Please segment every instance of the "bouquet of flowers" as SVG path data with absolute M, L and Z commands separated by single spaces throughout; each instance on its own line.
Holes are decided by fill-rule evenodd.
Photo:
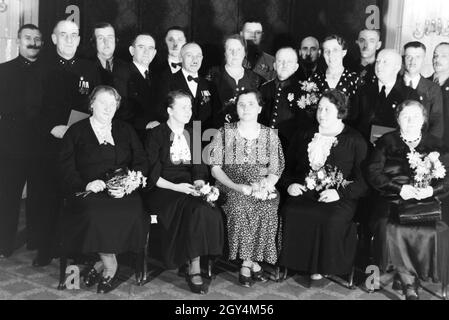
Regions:
M 317 170 L 311 170 L 307 177 L 305 179 L 305 187 L 309 190 L 313 190 L 320 191 L 330 189 L 337 189 L 341 187 L 345 187 L 349 185 L 353 181 L 348 181 L 344 179 L 343 174 L 337 167 L 326 165 Z
M 251 196 L 255 197 L 256 199 L 264 201 L 276 199 L 277 198 L 276 189 L 274 186 L 269 185 L 265 183 L 253 183 L 252 186 L 252 191 Z
M 220 193 L 218 188 L 211 186 L 208 183 L 201 187 L 198 187 L 197 190 L 198 194 L 213 207 L 215 207 L 215 202 L 218 200 Z
M 446 170 L 439 159 L 440 155 L 438 152 L 432 152 L 427 155 L 421 154 L 413 150 L 406 156 L 409 160 L 410 167 L 414 172 L 414 186 L 418 188 L 424 188 L 428 187 L 433 179 L 440 179 L 444 178 L 446 174 Z
M 310 111 L 315 111 L 317 105 L 319 101 L 320 96 L 318 92 L 319 92 L 318 86 L 314 82 L 304 81 L 305 82 L 301 82 L 300 81 L 302 94 L 300 98 L 297 102 L 298 107 L 303 110 L 308 109 L 313 109 Z
M 110 191 L 120 191 L 126 195 L 128 195 L 140 187 L 146 187 L 146 182 L 147 178 L 139 171 L 133 171 L 126 169 L 118 169 L 111 174 L 107 174 L 106 176 L 108 180 L 105 182 L 107 191 L 109 195 L 111 195 Z M 88 191 L 84 192 L 80 192 L 75 195 L 85 197 L 92 193 L 92 191 Z

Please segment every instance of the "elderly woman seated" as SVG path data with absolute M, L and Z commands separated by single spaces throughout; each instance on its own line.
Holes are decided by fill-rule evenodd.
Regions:
M 449 190 L 449 181 L 445 171 L 447 164 L 447 151 L 441 140 L 427 133 L 423 129 L 427 123 L 427 111 L 418 101 L 404 101 L 397 109 L 396 114 L 399 129 L 385 135 L 378 140 L 374 151 L 369 160 L 368 167 L 368 179 L 370 183 L 377 192 L 370 224 L 382 254 L 379 263 L 383 270 L 393 267 L 397 271 L 394 287 L 402 289 L 407 299 L 414 300 L 419 299 L 417 288 L 417 279 L 438 279 L 438 268 L 436 246 L 438 230 L 448 228 L 440 221 L 423 224 L 406 224 L 398 217 L 415 208 L 418 212 L 424 213 L 430 209 L 421 208 L 422 201 L 426 203 L 426 207 L 433 210 L 439 206 L 437 198 Z M 432 163 L 432 170 L 427 171 L 426 166 L 420 161 L 424 159 Z M 449 242 L 444 245 L 449 247 Z
M 117 178 L 118 169 L 124 174 L 130 170 L 146 175 L 148 168 L 145 152 L 133 128 L 124 122 L 112 120 L 120 102 L 120 96 L 114 88 L 106 86 L 99 86 L 93 90 L 90 100 L 91 117 L 75 124 L 69 129 L 64 137 L 60 158 L 63 181 L 67 203 L 62 219 L 62 243 L 64 252 L 70 253 L 99 254 L 101 260 L 89 269 L 84 279 L 85 284 L 89 287 L 98 283 L 98 293 L 108 293 L 115 287 L 117 267 L 116 254 L 131 252 L 138 253 L 142 251 L 145 243 L 144 211 L 140 195 L 136 192 L 126 195 L 124 188 L 114 188 L 106 183 L 114 176 Z

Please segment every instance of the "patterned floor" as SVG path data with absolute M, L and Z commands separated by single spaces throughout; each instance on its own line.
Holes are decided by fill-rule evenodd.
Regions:
M 404 298 L 391 289 L 391 283 L 381 290 L 371 295 L 364 290 L 365 277 L 360 270 L 356 275 L 356 289 L 351 290 L 344 287 L 345 281 L 338 278 L 331 280 L 325 279 L 310 289 L 308 277 L 300 275 L 292 275 L 282 282 L 269 281 L 262 284 L 256 284 L 250 289 L 238 286 L 238 267 L 234 265 L 220 261 L 215 265 L 216 278 L 211 282 L 207 281 L 209 291 L 207 295 L 201 296 L 191 293 L 184 278 L 179 276 L 177 271 L 165 271 L 158 269 L 155 261 L 150 266 L 150 271 L 158 271 L 145 286 L 137 287 L 133 274 L 133 268 L 121 265 L 120 270 L 120 278 L 124 280 L 114 291 L 106 295 L 96 295 L 96 288 L 87 289 L 81 284 L 80 290 L 57 290 L 59 275 L 59 265 L 58 260 L 54 260 L 51 265 L 41 268 L 34 268 L 30 265 L 36 252 L 26 250 L 24 244 L 24 232 L 23 227 L 19 234 L 16 252 L 8 259 L 0 260 L 0 300 L 147 300 L 399 300 Z M 420 295 L 422 300 L 439 300 L 438 296 L 421 288 Z M 439 285 L 427 283 L 423 286 L 441 295 L 441 290 Z M 380 283 L 387 283 L 388 277 L 383 277 Z M 273 268 L 266 267 L 266 271 L 270 274 Z

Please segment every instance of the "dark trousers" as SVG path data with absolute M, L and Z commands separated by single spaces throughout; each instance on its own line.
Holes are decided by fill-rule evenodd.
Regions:
M 57 162 L 48 158 L 36 157 L 12 157 L 4 154 L 0 156 L 0 254 L 9 255 L 13 253 L 14 249 L 18 224 L 22 192 L 26 181 L 27 183 L 26 216 L 27 244 L 30 249 L 38 249 L 40 253 L 47 256 L 55 253 L 55 237 L 57 221 L 60 205 L 60 190 L 58 183 Z

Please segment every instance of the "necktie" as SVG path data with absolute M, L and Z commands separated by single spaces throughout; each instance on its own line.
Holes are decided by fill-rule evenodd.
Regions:
M 145 73 L 145 80 L 149 81 L 150 79 L 149 74 L 149 70 L 146 70 Z
M 112 68 L 111 63 L 108 59 L 106 62 L 106 70 L 110 72 L 112 72 Z
M 408 84 L 409 87 L 413 89 L 413 83 L 411 79 Z
M 382 86 L 380 93 L 380 98 L 384 100 L 386 99 L 386 87 L 384 86 Z
M 175 68 L 182 67 L 182 63 L 176 63 L 172 62 L 171 64 L 172 68 L 177 69 Z
M 434 76 L 433 81 L 435 83 L 439 85 L 440 85 L 440 81 L 439 81 L 438 77 Z
M 194 82 L 199 83 L 199 78 L 197 77 L 193 77 L 189 75 L 187 78 L 187 79 L 190 83 L 190 81 L 196 81 Z

